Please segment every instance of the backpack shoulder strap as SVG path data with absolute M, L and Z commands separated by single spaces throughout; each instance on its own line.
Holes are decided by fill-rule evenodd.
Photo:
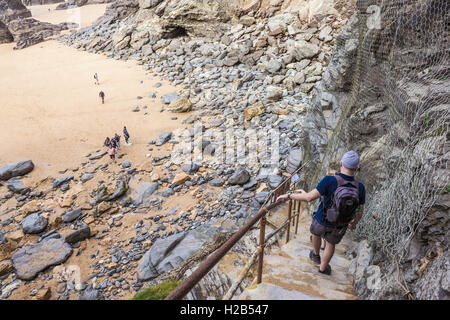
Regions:
M 346 183 L 346 182 L 342 177 L 337 174 L 336 173 L 335 177 L 337 181 L 337 187 L 339 187 Z
M 344 178 L 336 174 L 335 177 L 337 181 L 337 187 L 339 187 L 345 184 L 350 184 L 358 190 L 359 193 L 359 181 L 356 180 L 350 181 L 345 180 Z

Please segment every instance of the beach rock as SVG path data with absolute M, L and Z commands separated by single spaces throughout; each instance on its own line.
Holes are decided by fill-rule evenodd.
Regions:
M 89 156 L 89 160 L 95 160 L 100 159 L 105 155 L 108 153 L 105 151 L 100 151 L 98 152 L 93 154 Z
M 99 291 L 95 289 L 87 289 L 83 291 L 83 292 L 80 296 L 79 300 L 97 300 L 99 296 Z
M 29 234 L 34 234 L 42 232 L 46 227 L 48 223 L 48 220 L 37 213 L 33 213 L 25 218 L 22 222 L 22 228 L 24 233 Z
M 282 67 L 281 63 L 277 60 L 275 59 L 271 59 L 266 66 L 266 71 L 268 71 L 270 73 L 274 74 L 278 73 L 278 72 Z
M 273 189 L 274 189 L 280 185 L 280 184 L 283 180 L 284 179 L 280 176 L 275 174 L 271 174 L 268 176 L 268 180 L 269 186 Z
M 22 161 L 5 166 L 1 168 L 0 169 L 0 180 L 8 180 L 11 178 L 24 175 L 32 171 L 34 167 L 34 163 L 30 160 L 26 160 L 28 161 Z
M 157 191 L 159 187 L 159 183 L 157 182 L 150 182 L 142 184 L 138 187 L 135 193 L 134 198 L 135 198 L 134 203 L 135 205 L 139 205 L 145 202 L 151 195 Z
M 139 281 L 144 281 L 155 278 L 161 273 L 157 268 L 158 264 L 169 254 L 178 243 L 182 241 L 187 234 L 183 232 L 168 237 L 164 239 L 158 239 L 151 248 L 151 249 L 146 252 L 138 266 L 137 271 L 137 277 Z
M 296 41 L 293 46 L 289 47 L 288 49 L 288 53 L 292 54 L 296 61 L 300 61 L 304 59 L 307 59 L 312 58 L 319 54 L 320 50 L 320 48 L 316 45 L 309 43 L 305 41 Z
M 189 164 L 185 164 L 180 168 L 186 173 L 191 174 L 191 175 L 196 173 L 200 167 L 200 166 L 194 163 L 187 163 Z
M 35 278 L 38 273 L 49 267 L 63 263 L 69 258 L 72 253 L 72 248 L 66 242 L 61 239 L 51 239 L 39 243 L 27 244 L 12 255 L 11 260 L 19 279 L 26 280 L 31 280 Z
M 243 113 L 245 119 L 249 121 L 250 120 L 254 117 L 260 115 L 264 113 L 266 109 L 264 104 L 261 100 L 250 107 L 245 109 Z
M 109 196 L 107 196 L 101 199 L 103 201 L 113 201 L 120 198 L 121 197 L 128 191 L 128 180 L 126 177 L 122 176 L 117 180 L 115 190 L 113 194 Z
M 219 177 L 216 178 L 215 178 L 209 181 L 208 184 L 215 187 L 219 187 L 223 186 L 225 182 L 224 179 L 223 179 Z
M 81 214 L 82 213 L 82 209 L 81 208 L 77 208 L 77 209 L 69 211 L 64 214 L 62 220 L 64 221 L 62 222 L 68 223 L 73 221 L 78 218 Z
M 159 146 L 164 144 L 170 140 L 172 136 L 172 132 L 163 132 L 158 135 L 158 140 L 156 144 L 158 146 Z
M 121 166 L 123 167 L 121 168 L 127 168 L 131 167 L 131 162 L 130 161 L 126 161 L 124 162 L 123 162 Z
M 29 215 L 30 214 L 36 212 L 40 210 L 40 202 L 37 200 L 33 200 L 31 201 L 30 201 L 24 205 L 19 209 L 19 213 L 20 213 L 25 216 Z
M 64 177 L 54 180 L 53 185 L 54 188 L 58 188 L 61 185 L 65 183 L 70 181 L 70 180 L 74 179 L 74 176 L 68 176 Z
M 180 173 L 178 173 L 174 178 L 172 182 L 172 185 L 176 185 L 178 186 L 183 184 L 187 181 L 191 179 L 191 177 L 187 174 L 184 172 Z
M 255 197 L 259 204 L 263 204 L 266 200 L 268 196 L 271 193 L 267 191 L 262 191 L 264 192 L 260 192 L 255 195 Z
M 22 194 L 26 193 L 29 189 L 30 188 L 25 187 L 23 183 L 20 179 L 14 178 L 7 181 L 7 188 L 11 191 L 15 193 Z
M 267 99 L 275 101 L 280 100 L 283 94 L 283 89 L 279 87 L 275 86 L 268 86 L 266 89 L 266 95 Z
M 80 178 L 81 182 L 84 183 L 90 180 L 94 177 L 94 174 L 88 173 L 87 174 L 83 174 Z
M 177 113 L 181 113 L 188 112 L 192 110 L 192 104 L 189 99 L 185 98 L 178 98 L 180 99 L 172 100 L 170 103 L 168 109 L 170 112 Z
M 248 182 L 250 178 L 250 174 L 249 173 L 244 167 L 240 166 L 236 169 L 236 170 L 230 177 L 227 182 L 231 185 L 242 185 Z
M 69 244 L 73 244 L 81 241 L 85 239 L 90 237 L 91 233 L 90 227 L 86 224 L 82 223 L 77 230 L 67 230 L 63 235 L 64 240 Z
M 162 96 L 162 102 L 165 104 L 169 105 L 171 102 L 176 100 L 180 98 L 180 96 L 176 93 L 170 93 Z

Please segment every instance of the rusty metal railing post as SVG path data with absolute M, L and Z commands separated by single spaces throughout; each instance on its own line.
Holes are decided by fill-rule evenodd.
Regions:
M 295 234 L 297 234 L 299 222 L 300 215 L 301 209 L 301 201 L 298 201 L 298 205 L 297 214 L 298 212 L 296 223 L 295 230 Z
M 260 222 L 260 238 L 259 243 L 260 249 L 258 265 L 257 283 L 259 284 L 262 282 L 263 262 L 264 256 L 265 236 L 265 231 L 266 217 L 262 215 Z
M 297 206 L 298 201 L 296 200 L 294 200 L 294 205 L 293 203 L 294 209 L 294 213 L 297 214 L 299 212 Z M 298 220 L 298 215 L 296 219 L 295 216 L 293 220 L 292 218 L 292 227 L 296 226 L 295 225 L 295 222 L 297 218 Z
M 291 218 L 292 204 L 292 200 L 289 200 L 288 209 L 288 221 L 286 235 L 286 243 L 288 243 L 290 238 L 290 228 Z

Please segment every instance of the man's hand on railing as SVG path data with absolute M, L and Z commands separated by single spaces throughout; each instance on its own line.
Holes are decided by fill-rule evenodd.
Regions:
M 285 202 L 283 201 L 288 201 L 289 199 L 290 194 L 282 194 L 284 195 L 280 195 L 276 200 L 276 202 L 282 201 Z

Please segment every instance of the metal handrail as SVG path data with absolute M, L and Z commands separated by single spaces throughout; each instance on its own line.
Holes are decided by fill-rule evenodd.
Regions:
M 269 194 L 261 209 L 239 230 L 230 237 L 225 243 L 209 256 L 206 260 L 201 263 L 199 267 L 178 286 L 164 299 L 167 300 L 179 300 L 183 298 L 228 252 L 253 226 L 260 219 L 259 265 L 258 266 L 257 282 L 261 284 L 262 278 L 262 269 L 264 253 L 264 248 L 266 243 L 265 234 L 265 229 L 266 213 L 285 201 L 275 201 L 279 196 L 287 192 L 291 186 L 291 178 L 302 169 L 307 163 L 296 170 L 275 189 Z M 292 199 L 289 202 L 289 216 L 287 221 L 291 221 Z M 266 206 L 268 200 L 272 200 L 270 204 Z M 289 240 L 289 231 L 287 234 L 287 243 Z M 297 216 L 297 228 L 298 226 L 298 213 Z M 288 229 L 290 229 L 290 223 L 288 223 Z

